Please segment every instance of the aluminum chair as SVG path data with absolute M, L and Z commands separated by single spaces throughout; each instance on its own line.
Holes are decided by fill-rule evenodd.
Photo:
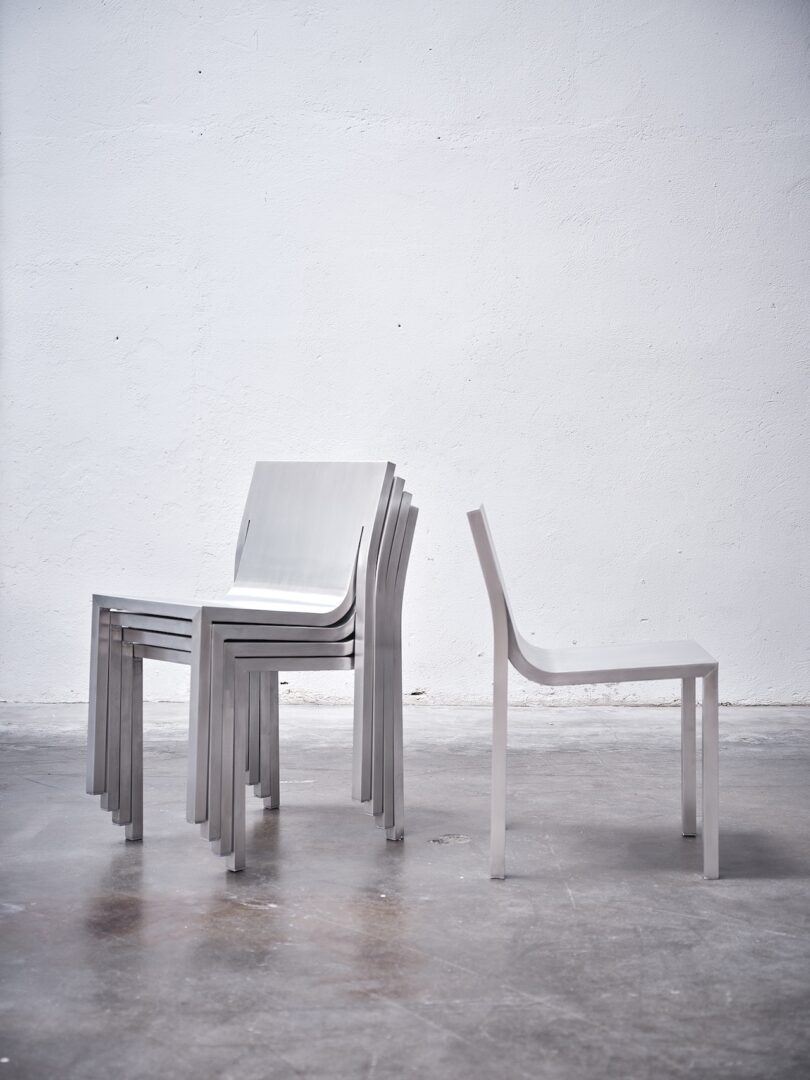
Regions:
M 117 708 L 118 695 L 110 690 L 111 660 L 111 609 L 145 618 L 173 620 L 174 625 L 140 624 L 144 630 L 170 632 L 180 625 L 190 626 L 192 679 L 187 814 L 189 821 L 207 821 L 208 741 L 207 737 L 210 685 L 210 627 L 218 621 L 307 627 L 296 638 L 307 640 L 307 629 L 339 624 L 355 603 L 355 751 L 353 771 L 353 796 L 367 802 L 371 793 L 371 724 L 372 672 L 363 661 L 366 640 L 373 634 L 373 611 L 374 567 L 386 509 L 393 483 L 394 465 L 385 462 L 341 463 L 260 462 L 256 465 L 237 543 L 234 584 L 224 600 L 209 606 L 99 595 L 93 598 L 87 791 L 101 796 L 104 808 L 117 809 L 115 747 L 108 745 L 108 727 L 114 738 L 116 725 L 107 714 Z M 178 663 L 176 643 L 164 640 L 165 653 L 149 655 Z
M 218 643 L 236 639 L 235 652 L 256 650 L 249 640 L 258 638 L 275 656 L 274 677 L 267 671 L 253 680 L 248 696 L 247 778 L 268 806 L 278 805 L 277 759 L 266 746 L 258 763 L 260 722 L 278 731 L 278 669 L 355 667 L 356 675 L 355 744 L 370 765 L 371 753 L 361 742 L 374 733 L 368 718 L 373 706 L 373 662 L 374 645 L 377 566 L 374 557 L 394 487 L 401 495 L 402 481 L 392 482 L 393 466 L 382 463 L 310 465 L 295 463 L 258 463 L 237 546 L 236 582 L 227 599 L 215 606 L 200 606 L 112 597 L 94 597 L 94 645 L 90 687 L 96 686 L 96 701 L 91 703 L 87 786 L 98 786 L 99 762 L 103 767 L 103 804 L 133 840 L 142 837 L 141 751 L 142 739 L 142 658 L 151 658 L 191 664 L 193 690 L 191 724 L 192 743 L 195 730 L 195 703 L 205 700 L 204 716 L 196 715 L 197 751 L 191 754 L 189 818 L 193 799 L 203 790 L 208 820 L 203 822 L 204 832 L 224 854 L 230 854 L 231 845 L 220 843 L 219 753 L 229 745 L 208 737 L 211 692 L 221 672 L 209 660 Z M 316 583 L 330 579 L 329 558 L 318 551 L 323 539 L 289 514 L 289 503 L 313 493 L 329 507 L 331 518 L 322 514 L 335 533 L 334 491 L 345 488 L 345 470 L 367 470 L 369 466 L 382 476 L 382 491 L 374 511 L 369 544 L 361 540 L 350 587 L 330 612 L 344 618 L 334 625 L 297 626 L 314 612 L 323 624 L 324 590 Z M 309 565 L 282 597 L 288 609 L 268 611 L 264 605 L 279 592 L 260 582 L 290 581 L 289 568 L 278 555 L 286 550 L 309 554 Z M 283 506 L 295 528 L 266 528 L 267 504 L 259 495 L 270 499 L 275 515 Z M 359 649 L 358 625 L 365 626 L 365 650 Z M 100 708 L 106 675 L 108 715 Z M 208 794 L 209 746 L 211 751 L 210 778 L 215 790 Z M 206 660 L 210 677 L 202 675 L 200 656 Z M 204 760 L 205 778 L 198 774 Z M 333 590 L 332 601 L 342 590 Z M 344 541 L 352 535 L 344 529 Z
M 351 668 L 353 642 L 349 640 L 303 644 L 277 640 L 290 630 L 248 625 L 215 624 L 212 631 L 212 664 L 209 840 L 217 853 L 229 856 L 228 867 L 237 871 L 245 866 L 244 805 L 241 782 L 247 764 L 246 780 L 270 808 L 278 807 L 278 670 Z M 376 603 L 381 615 L 376 619 L 384 649 L 375 644 L 375 692 L 382 684 L 387 697 L 375 705 L 375 714 L 384 712 L 382 728 L 388 772 L 378 824 L 385 828 L 389 839 L 401 839 L 404 833 L 404 806 L 402 760 L 401 661 L 399 652 L 402 592 L 417 513 L 400 480 L 395 480 L 380 548 Z M 122 664 L 120 756 L 120 806 L 113 820 L 127 826 L 127 836 L 133 840 L 142 837 L 142 777 L 140 716 L 143 702 L 130 699 L 130 691 L 140 691 L 139 650 L 155 648 L 154 640 L 172 638 L 184 663 L 190 661 L 189 638 L 117 625 L 113 629 L 112 671 Z M 113 612 L 113 624 L 128 624 L 140 620 Z M 394 619 L 390 634 L 380 633 L 389 620 Z M 377 668 L 387 665 L 381 685 Z M 321 629 L 316 632 L 324 637 L 332 631 Z
M 681 725 L 682 801 L 682 836 L 696 836 L 696 783 L 695 680 L 703 679 L 702 718 L 702 826 L 704 879 L 719 878 L 719 743 L 718 720 L 718 662 L 692 640 L 592 648 L 577 647 L 556 649 L 541 648 L 528 643 L 517 628 L 483 506 L 467 514 L 486 585 L 493 619 L 494 643 L 493 723 L 490 877 L 505 878 L 507 712 L 509 663 L 526 678 L 545 685 L 581 685 L 649 680 L 680 679 L 682 683 Z
M 222 684 L 212 691 L 212 745 L 221 738 L 222 753 L 212 756 L 211 792 L 221 793 L 218 853 L 227 856 L 229 869 L 237 871 L 245 867 L 245 801 L 241 782 L 245 760 L 260 755 L 260 767 L 275 780 L 278 775 L 278 715 L 262 711 L 259 732 L 252 730 L 250 719 L 250 694 L 256 678 L 277 677 L 277 671 L 289 668 L 289 662 L 273 642 L 225 640 L 223 636 L 213 645 L 214 669 L 223 671 Z M 384 608 L 376 618 L 383 638 L 374 647 L 374 684 L 384 690 L 384 699 L 374 704 L 375 738 L 381 740 L 383 776 L 373 784 L 380 803 L 377 824 L 386 830 L 387 839 L 398 840 L 404 837 L 404 805 L 402 745 L 401 624 L 402 598 L 417 512 L 406 493 L 396 510 L 390 509 L 381 549 L 387 556 L 384 574 L 381 565 L 379 579 L 385 579 L 378 593 L 378 604 Z M 349 668 L 354 660 L 340 644 L 321 645 L 324 658 L 306 663 L 313 670 Z M 248 743 L 252 737 L 258 741 L 253 756 Z M 213 769 L 221 768 L 221 779 L 216 782 Z M 278 794 L 271 798 L 270 806 L 278 806 Z M 220 726 L 213 723 L 214 717 L 222 718 Z

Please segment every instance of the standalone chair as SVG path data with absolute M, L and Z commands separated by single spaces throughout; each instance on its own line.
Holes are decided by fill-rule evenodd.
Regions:
M 672 679 L 682 680 L 681 732 L 682 792 L 682 833 L 686 838 L 696 836 L 696 784 L 695 679 L 703 678 L 702 720 L 703 876 L 708 879 L 719 878 L 719 750 L 718 727 L 718 662 L 695 642 L 684 641 L 590 648 L 543 649 L 527 642 L 517 629 L 483 506 L 467 514 L 487 588 L 493 620 L 494 638 L 494 673 L 490 877 L 505 878 L 506 774 L 508 680 L 509 664 L 531 681 L 553 686 Z

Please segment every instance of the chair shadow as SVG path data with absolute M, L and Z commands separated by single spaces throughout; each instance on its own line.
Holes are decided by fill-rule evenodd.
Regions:
M 804 851 L 800 852 L 786 844 L 783 838 L 765 832 L 724 830 L 720 830 L 720 854 L 721 876 L 730 879 L 795 879 L 810 878 L 810 850 L 806 844 Z
M 567 868 L 579 866 L 597 874 L 638 873 L 702 873 L 703 849 L 700 834 L 696 837 L 679 836 L 677 825 L 649 827 L 595 822 L 589 825 L 550 824 L 549 831 L 557 856 L 562 855 Z M 810 843 L 796 839 L 793 843 L 773 833 L 720 828 L 720 877 L 729 880 L 793 880 L 810 879 Z M 518 818 L 510 819 L 507 837 L 507 854 L 510 877 L 535 877 L 531 870 L 521 869 L 520 847 L 531 841 L 533 847 L 537 840 L 537 826 Z
M 606 873 L 620 871 L 673 871 L 700 872 L 702 868 L 702 837 L 687 838 L 680 836 L 676 827 L 634 827 L 630 825 L 609 825 L 595 823 L 585 828 L 569 828 L 560 826 L 552 830 L 556 849 L 566 849 L 566 861 L 570 867 L 579 862 L 585 867 Z M 764 831 L 720 829 L 720 860 L 721 878 L 729 880 L 773 880 L 810 879 L 810 844 L 797 840 L 791 843 L 782 836 Z M 511 830 L 506 844 L 511 845 L 516 834 Z M 521 832 L 521 823 L 515 822 Z

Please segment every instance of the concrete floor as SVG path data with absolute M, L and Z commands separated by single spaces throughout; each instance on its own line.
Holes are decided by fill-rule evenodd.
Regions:
M 511 716 L 509 879 L 491 883 L 486 876 L 488 766 L 486 711 L 412 708 L 406 714 L 408 834 L 404 844 L 388 843 L 349 796 L 351 712 L 345 708 L 289 706 L 282 710 L 282 810 L 266 813 L 249 797 L 247 872 L 231 876 L 184 819 L 184 706 L 146 706 L 145 842 L 131 845 L 83 789 L 83 706 L 1 706 L 0 711 L 2 823 L 0 1037 L 0 1080 L 13 1077 L 98 1078 L 316 1077 L 567 1078 L 804 1078 L 810 1069 L 810 709 L 723 709 L 721 881 L 700 878 L 700 844 L 679 838 L 677 712 L 670 709 L 514 709 Z

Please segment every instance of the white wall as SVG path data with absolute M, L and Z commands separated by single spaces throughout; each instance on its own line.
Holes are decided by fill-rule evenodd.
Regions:
M 407 598 L 406 690 L 424 689 L 432 701 L 481 701 L 489 686 L 489 614 L 463 511 L 485 500 L 519 610 L 538 641 L 587 643 L 694 636 L 721 659 L 722 699 L 741 703 L 808 701 L 808 207 L 810 203 L 809 5 L 801 2 L 603 2 L 179 0 L 6 0 L 2 7 L 3 299 L 2 553 L 4 572 L 0 698 L 69 701 L 86 697 L 90 592 L 128 589 L 147 595 L 216 595 L 227 582 L 242 502 L 255 458 L 390 458 L 397 461 L 422 511 Z M 668 701 L 677 687 L 650 685 L 557 693 L 558 700 Z M 183 695 L 186 671 L 150 664 L 149 695 Z M 347 679 L 305 676 L 290 684 L 314 694 L 346 695 Z M 516 701 L 549 695 L 516 679 Z

